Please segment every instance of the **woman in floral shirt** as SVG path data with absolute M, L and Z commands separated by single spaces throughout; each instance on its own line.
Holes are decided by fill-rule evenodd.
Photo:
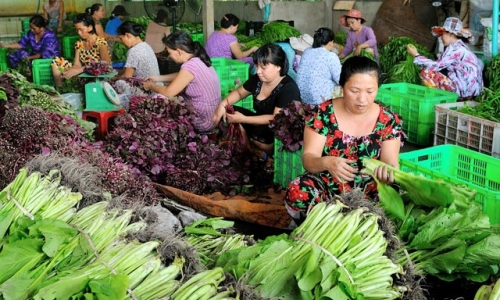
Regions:
M 402 123 L 399 116 L 378 105 L 374 101 L 377 94 L 379 83 L 379 71 L 377 63 L 368 58 L 355 56 L 346 61 L 342 67 L 339 83 L 343 90 L 343 97 L 328 100 L 319 105 L 307 119 L 304 131 L 304 146 L 302 158 L 303 164 L 307 172 L 293 180 L 288 187 L 285 199 L 285 206 L 292 217 L 299 222 L 304 219 L 308 212 L 318 203 L 328 199 L 333 195 L 350 190 L 357 186 L 363 189 L 367 198 L 375 199 L 377 190 L 373 178 L 368 175 L 359 173 L 362 167 L 362 159 L 367 158 L 378 159 L 397 168 L 402 132 Z M 388 183 L 394 183 L 393 174 L 388 172 L 386 168 L 378 168 L 375 173 L 381 182 Z
M 109 52 L 107 41 L 96 34 L 95 25 L 91 16 L 87 14 L 80 14 L 75 17 L 73 22 L 76 30 L 81 39 L 75 43 L 75 55 L 73 64 L 61 57 L 56 57 L 51 64 L 53 74 L 57 87 L 62 86 L 62 82 L 64 78 L 71 78 L 80 74 L 83 73 L 85 66 L 91 62 L 105 61 L 106 63 L 111 64 L 111 56 Z
M 436 62 L 430 59 L 418 54 L 417 49 L 411 43 L 407 48 L 407 52 L 414 57 L 414 64 L 423 68 L 420 74 L 423 84 L 428 87 L 440 89 L 458 93 L 460 100 L 468 100 L 480 94 L 483 88 L 482 67 L 482 63 L 468 47 L 465 43 L 472 35 L 463 29 L 460 19 L 453 17 L 448 17 L 442 27 L 436 26 L 432 28 L 432 34 L 442 39 L 445 49 L 440 58 Z

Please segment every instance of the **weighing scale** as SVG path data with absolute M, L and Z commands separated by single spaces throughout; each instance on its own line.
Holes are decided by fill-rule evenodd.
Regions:
M 97 76 L 93 76 L 85 73 L 79 75 L 79 77 L 88 78 L 95 78 L 95 82 L 87 83 L 85 86 L 85 107 L 84 111 L 118 111 L 122 109 L 119 98 L 116 92 L 109 83 L 104 81 L 102 83 L 99 79 L 106 78 L 110 78 L 114 77 L 118 73 L 115 72 L 107 74 L 102 74 Z

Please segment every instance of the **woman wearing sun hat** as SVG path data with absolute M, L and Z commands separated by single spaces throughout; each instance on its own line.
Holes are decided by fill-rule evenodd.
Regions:
M 468 47 L 465 43 L 472 35 L 463 29 L 461 20 L 455 17 L 450 17 L 445 20 L 443 27 L 436 26 L 432 28 L 432 34 L 442 39 L 445 49 L 437 62 L 418 54 L 416 47 L 411 44 L 407 46 L 407 52 L 414 57 L 414 64 L 424 67 L 420 73 L 420 76 L 424 85 L 430 87 L 454 92 L 459 95 L 459 100 L 467 100 L 478 95 L 482 90 L 483 86 L 482 69 L 482 63 Z
M 373 29 L 363 25 L 366 21 L 359 10 L 355 9 L 350 9 L 346 15 L 342 15 L 339 20 L 342 25 L 350 28 L 347 34 L 346 44 L 339 56 L 340 60 L 352 53 L 356 56 L 359 56 L 363 50 L 372 55 L 378 60 L 378 54 L 377 41 Z

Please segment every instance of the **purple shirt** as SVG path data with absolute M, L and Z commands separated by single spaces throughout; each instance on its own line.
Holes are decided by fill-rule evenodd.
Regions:
M 55 33 L 49 30 L 45 30 L 45 31 L 41 39 L 37 42 L 35 39 L 35 34 L 30 31 L 24 36 L 20 39 L 19 44 L 22 48 L 26 48 L 28 45 L 32 49 L 30 53 L 35 54 L 41 53 L 41 58 L 52 58 L 59 55 L 59 44 Z
M 205 47 L 207 54 L 212 58 L 218 58 L 220 57 L 225 58 L 234 59 L 230 47 L 231 44 L 238 41 L 237 37 L 231 34 L 228 34 L 217 31 L 214 31 L 210 36 L 207 41 Z M 253 59 L 250 57 L 246 57 L 238 60 L 248 63 L 253 67 Z
M 416 56 L 414 59 L 414 63 L 419 66 L 426 67 L 433 71 L 447 70 L 447 76 L 456 84 L 457 88 L 456 93 L 461 97 L 465 98 L 471 96 L 476 96 L 482 91 L 483 85 L 483 81 L 481 63 L 474 53 L 468 48 L 462 40 L 458 40 L 458 41 L 446 47 L 440 58 L 436 62 L 423 56 Z
M 208 131 L 213 129 L 216 125 L 212 120 L 215 111 L 221 100 L 221 95 L 220 82 L 217 73 L 213 67 L 207 67 L 201 59 L 197 57 L 193 57 L 188 61 L 182 64 L 181 68 L 193 74 L 194 78 L 179 95 L 183 97 L 185 101 L 193 106 L 198 116 L 194 122 L 194 126 L 200 131 Z
M 374 32 L 372 28 L 363 25 L 360 31 L 357 35 L 354 30 L 349 30 L 347 34 L 345 47 L 343 49 L 342 54 L 346 56 L 353 52 L 356 46 L 360 44 L 366 43 L 373 49 L 375 58 L 379 57 L 376 38 Z

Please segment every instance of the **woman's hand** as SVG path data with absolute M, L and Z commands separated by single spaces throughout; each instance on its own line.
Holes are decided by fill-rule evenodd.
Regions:
M 212 120 L 214 124 L 218 124 L 222 118 L 225 123 L 226 121 L 226 110 L 225 105 L 226 101 L 222 101 L 218 106 L 216 110 L 212 119 Z
M 389 171 L 387 167 L 388 166 L 379 166 L 375 168 L 374 172 L 374 176 L 381 182 L 385 184 L 389 185 L 394 183 L 394 176 L 393 171 Z
M 322 157 L 324 168 L 332 175 L 334 179 L 341 182 L 346 181 L 353 181 L 358 172 L 358 168 L 353 168 L 350 164 L 358 162 L 355 160 L 349 160 L 344 158 L 329 156 L 325 157 Z
M 362 50 L 361 45 L 357 45 L 359 46 L 356 46 L 354 53 L 355 56 L 359 56 L 360 55 Z
M 419 54 L 418 53 L 418 52 L 415 46 L 411 44 L 408 44 L 407 47 L 407 53 L 414 57 Z
M 246 116 L 241 113 L 237 111 L 233 113 L 235 114 L 226 114 L 226 118 L 228 123 L 242 123 L 244 120 Z
M 154 75 L 153 76 L 149 76 L 144 80 L 146 81 L 150 81 L 157 82 L 161 80 L 157 77 L 159 76 Z
M 143 87 L 145 91 L 149 91 L 151 90 L 153 85 L 154 85 L 154 82 L 150 79 L 148 79 L 143 82 Z
M 255 53 L 259 48 L 260 47 L 254 46 L 251 48 L 251 53 Z
M 82 73 L 82 71 L 78 69 L 74 68 L 71 68 L 66 71 L 62 73 L 62 77 L 65 78 L 71 78 Z

